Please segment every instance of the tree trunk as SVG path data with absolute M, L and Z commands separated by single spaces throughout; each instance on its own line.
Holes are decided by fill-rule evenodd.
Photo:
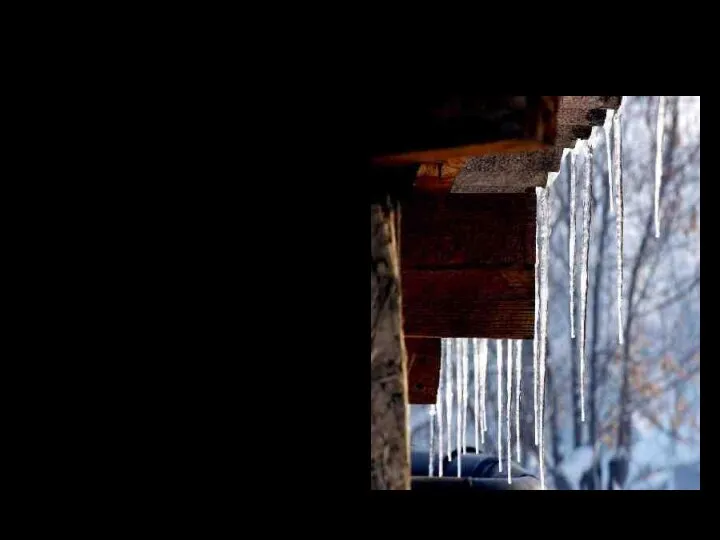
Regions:
M 410 490 L 408 420 L 407 361 L 402 329 L 399 247 L 399 205 L 388 196 L 383 203 L 371 204 L 371 489 Z

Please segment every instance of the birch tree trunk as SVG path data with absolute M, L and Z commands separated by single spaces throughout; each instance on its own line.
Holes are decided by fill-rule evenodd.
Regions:
M 411 477 L 409 460 L 408 419 L 407 361 L 402 329 L 399 247 L 399 205 L 387 197 L 384 203 L 371 204 L 371 489 L 409 490 Z

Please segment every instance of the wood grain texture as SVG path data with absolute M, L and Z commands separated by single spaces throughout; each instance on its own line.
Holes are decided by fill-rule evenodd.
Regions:
M 534 330 L 534 269 L 508 269 L 484 268 L 459 270 L 417 270 L 407 269 L 402 272 L 404 325 L 405 335 L 409 337 L 480 337 L 491 338 L 532 339 Z
M 535 253 L 535 195 L 528 193 L 496 194 L 416 194 L 404 206 L 401 248 L 403 267 L 409 269 L 427 268 L 432 269 L 447 267 L 514 266 L 534 265 Z

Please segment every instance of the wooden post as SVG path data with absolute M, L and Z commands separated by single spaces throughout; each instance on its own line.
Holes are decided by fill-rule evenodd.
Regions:
M 371 489 L 410 490 L 409 438 L 408 433 L 409 414 L 407 380 L 407 359 L 402 328 L 399 246 L 399 233 L 398 229 L 400 214 L 399 204 L 388 195 L 385 200 L 371 204 Z

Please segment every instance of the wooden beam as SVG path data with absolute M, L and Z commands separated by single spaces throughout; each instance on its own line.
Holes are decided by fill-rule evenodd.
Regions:
M 440 339 L 405 338 L 408 360 L 408 381 L 409 403 L 414 404 L 436 404 L 440 373 L 441 351 Z
M 407 269 L 402 272 L 404 327 L 406 337 L 475 337 L 521 339 L 532 339 L 534 331 L 534 269 L 475 268 L 460 270 L 417 270 Z
M 403 218 L 401 233 L 402 266 L 406 269 L 424 269 L 492 267 L 534 268 L 535 254 L 535 226 L 536 204 L 534 193 L 500 193 L 496 194 L 418 194 L 403 205 Z
M 388 96 L 373 112 L 369 121 L 373 128 L 371 145 L 374 164 L 385 165 L 434 162 L 489 153 L 526 151 L 554 145 L 556 133 L 556 119 L 559 101 L 559 96 L 481 96 L 473 94 L 442 92 L 423 95 L 419 93 Z

